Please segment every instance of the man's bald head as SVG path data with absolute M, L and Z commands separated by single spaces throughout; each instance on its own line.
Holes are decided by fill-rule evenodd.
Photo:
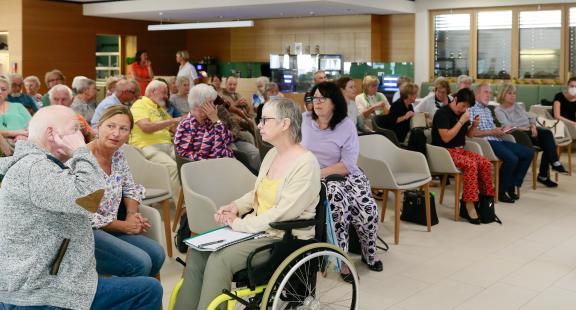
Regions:
M 61 132 L 63 132 L 68 127 L 72 125 L 71 123 L 77 123 L 77 118 L 75 113 L 71 108 L 61 105 L 53 105 L 41 109 L 35 113 L 29 123 L 28 134 L 28 139 L 35 144 L 49 151 L 50 134 L 55 130 Z

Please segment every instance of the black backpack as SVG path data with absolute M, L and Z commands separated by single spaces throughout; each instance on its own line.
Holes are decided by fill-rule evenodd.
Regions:
M 180 219 L 179 226 L 179 227 L 174 237 L 174 241 L 176 247 L 180 253 L 185 254 L 187 251 L 188 247 L 185 243 L 184 240 L 190 237 L 191 235 L 191 231 L 188 224 L 188 220 L 186 212 L 183 212 L 183 213 Z

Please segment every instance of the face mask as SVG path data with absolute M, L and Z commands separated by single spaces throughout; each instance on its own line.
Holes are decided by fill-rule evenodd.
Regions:
M 570 87 L 568 90 L 569 94 L 572 96 L 576 96 L 576 87 Z

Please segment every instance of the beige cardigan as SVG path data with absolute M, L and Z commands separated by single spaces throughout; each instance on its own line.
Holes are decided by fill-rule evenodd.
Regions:
M 320 167 L 316 157 L 308 151 L 292 162 L 292 167 L 281 180 L 277 188 L 276 197 L 273 207 L 263 214 L 256 216 L 254 212 L 245 216 L 243 219 L 238 218 L 230 225 L 235 231 L 250 232 L 256 232 L 265 231 L 273 237 L 282 237 L 283 231 L 271 229 L 269 223 L 273 222 L 300 219 L 314 219 L 316 206 L 319 200 L 320 182 Z M 254 185 L 254 189 L 235 201 L 234 201 L 241 215 L 257 209 L 258 203 L 256 197 L 256 191 L 261 181 L 267 174 L 273 161 L 277 154 L 277 149 L 273 148 L 268 152 L 261 165 L 258 177 Z M 301 239 L 309 239 L 314 237 L 314 228 L 293 230 L 294 235 Z

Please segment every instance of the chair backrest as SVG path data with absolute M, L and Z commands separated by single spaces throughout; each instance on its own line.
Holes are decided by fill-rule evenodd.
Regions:
M 167 190 L 172 196 L 172 190 L 170 184 L 170 175 L 167 167 L 161 164 L 146 159 L 143 153 L 136 147 L 129 145 L 124 145 L 122 149 L 126 157 L 135 182 L 144 186 L 147 188 L 153 188 Z
M 237 160 L 232 158 L 220 158 L 214 159 L 191 162 L 184 164 L 181 169 L 182 183 L 190 228 L 192 232 L 198 233 L 218 226 L 212 218 L 218 207 L 226 205 L 239 198 L 253 189 L 256 178 L 244 165 Z

